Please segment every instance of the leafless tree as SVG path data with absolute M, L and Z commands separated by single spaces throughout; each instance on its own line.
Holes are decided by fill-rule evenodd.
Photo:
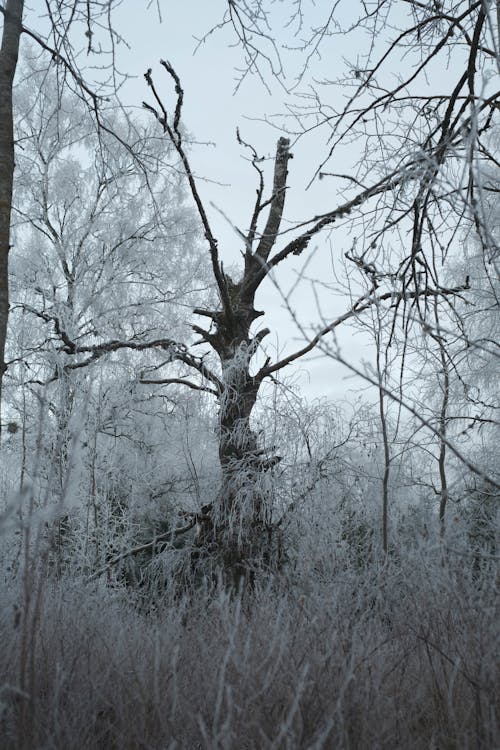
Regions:
M 45 17 L 45 28 L 39 32 L 30 28 L 26 20 L 29 8 L 23 0 L 6 0 L 0 4 L 0 13 L 3 18 L 3 27 L 0 54 L 0 96 L 2 103 L 0 118 L 0 373 L 0 405 L 1 403 L 3 378 L 7 367 L 5 356 L 9 310 L 9 254 L 11 239 L 11 214 L 14 171 L 13 87 L 18 61 L 21 41 L 23 37 L 35 43 L 46 59 L 46 67 L 55 66 L 57 73 L 57 84 L 60 90 L 66 85 L 83 100 L 93 114 L 96 128 L 102 132 L 112 132 L 105 110 L 106 104 L 116 93 L 123 79 L 115 67 L 115 47 L 118 35 L 112 24 L 113 12 L 118 0 L 75 0 L 65 3 L 54 0 L 48 0 L 44 3 Z M 83 33 L 87 41 L 87 57 L 89 64 L 86 70 L 79 64 L 73 42 L 73 33 Z M 2 423 L 0 410 L 0 436 Z M 123 147 L 131 147 L 123 141 Z M 104 38 L 109 44 L 102 45 Z
M 208 321 L 207 326 L 193 325 L 202 354 L 189 343 L 161 333 L 146 340 L 135 337 L 83 342 L 75 338 L 56 314 L 43 313 L 70 359 L 67 369 L 85 367 L 113 351 L 157 349 L 165 353 L 166 376 L 142 377 L 144 385 L 181 385 L 213 394 L 219 403 L 219 454 L 223 479 L 218 497 L 204 505 L 198 517 L 200 555 L 216 550 L 236 579 L 259 556 L 271 554 L 266 542 L 278 528 L 264 478 L 280 460 L 271 447 L 262 444 L 251 420 L 262 384 L 319 346 L 340 326 L 373 309 L 385 313 L 389 344 L 400 328 L 406 338 L 412 326 L 439 337 L 439 309 L 452 309 L 469 291 L 469 273 L 453 284 L 443 284 L 436 268 L 446 263 L 463 233 L 474 231 L 480 243 L 484 262 L 495 267 L 498 249 L 484 212 L 484 194 L 491 189 L 483 179 L 484 165 L 497 163 L 487 140 L 496 115 L 498 94 L 487 77 L 497 60 L 498 41 L 490 5 L 482 3 L 431 8 L 411 2 L 402 18 L 394 4 L 381 4 L 370 10 L 361 4 L 359 18 L 347 29 L 340 29 L 333 6 L 324 24 L 301 45 L 305 60 L 295 89 L 316 56 L 334 33 L 349 32 L 355 39 L 369 28 L 373 41 L 386 12 L 395 13 L 399 27 L 382 45 L 372 43 L 364 57 L 348 67 L 348 74 L 336 82 L 351 91 L 344 108 L 335 110 L 317 86 L 306 102 L 289 103 L 290 125 L 276 146 L 272 187 L 266 192 L 265 173 L 260 155 L 238 135 L 241 147 L 247 149 L 257 178 L 256 198 L 246 230 L 238 230 L 243 261 L 239 271 L 227 273 L 220 258 L 219 247 L 186 150 L 181 121 L 184 91 L 173 65 L 161 61 L 177 96 L 168 111 L 150 70 L 145 75 L 153 100 L 144 106 L 155 118 L 177 154 L 200 219 L 218 300 L 216 305 L 196 308 L 195 313 Z M 281 265 L 305 254 L 312 240 L 336 226 L 357 234 L 345 261 L 361 275 L 362 285 L 343 314 L 325 321 L 301 348 L 276 361 L 262 352 L 269 329 L 255 326 L 264 313 L 255 306 L 256 295 L 267 278 L 276 283 Z M 314 178 L 334 180 L 341 194 L 330 210 L 284 228 L 283 220 L 293 137 L 297 148 L 322 126 L 329 129 L 329 151 L 314 173 Z M 280 63 L 269 11 L 264 3 L 231 0 L 223 24 L 232 24 L 247 55 L 247 73 L 258 72 L 265 82 L 267 64 L 274 76 L 284 82 L 285 66 Z M 460 65 L 450 67 L 450 92 L 419 95 L 418 86 L 442 56 L 457 54 Z M 329 162 L 342 150 L 350 148 L 354 140 L 362 144 L 362 156 L 348 175 L 327 171 Z M 387 398 L 405 406 L 404 396 L 383 385 L 379 366 L 378 386 L 382 409 Z M 451 444 L 445 431 L 424 418 L 423 423 L 458 457 L 463 455 Z M 291 18 L 304 28 L 303 3 L 295 4 Z M 192 371 L 195 377 L 167 370 L 176 363 Z M 442 485 L 442 497 L 447 498 L 446 485 Z M 411 414 L 419 410 L 406 403 Z M 467 466 L 478 469 L 465 457 Z
M 442 529 L 449 492 L 446 477 L 450 404 L 450 380 L 456 357 L 450 349 L 450 337 L 441 330 L 452 327 L 452 339 L 466 350 L 473 345 L 465 323 L 478 290 L 472 289 L 442 307 L 436 297 L 429 298 L 419 292 L 440 285 L 439 278 L 450 278 L 450 268 L 462 266 L 464 286 L 474 269 L 459 260 L 463 245 L 474 242 L 479 249 L 474 261 L 482 266 L 488 288 L 494 291 L 499 273 L 498 227 L 491 219 L 490 205 L 499 191 L 498 139 L 494 135 L 498 117 L 498 73 L 500 69 L 500 18 L 497 2 L 420 2 L 360 4 L 325 3 L 317 7 L 301 1 L 289 4 L 288 14 L 277 13 L 273 3 L 229 0 L 223 16 L 204 39 L 223 28 L 231 30 L 243 54 L 239 83 L 242 87 L 247 76 L 256 75 L 269 87 L 277 82 L 290 93 L 285 111 L 266 118 L 269 124 L 286 130 L 298 145 L 328 135 L 324 159 L 313 167 L 311 180 L 326 179 L 346 197 L 357 193 L 359 187 L 372 184 L 374 175 L 385 177 L 392 171 L 392 185 L 374 200 L 356 208 L 347 227 L 355 236 L 356 250 L 347 255 L 378 293 L 404 278 L 404 288 L 415 295 L 396 304 L 386 334 L 391 346 L 400 331 L 408 344 L 419 328 L 439 350 L 442 395 L 437 431 L 443 438 L 439 452 L 440 517 Z M 336 59 L 336 41 L 347 36 L 354 52 L 348 59 Z M 486 342 L 478 332 L 477 344 L 486 356 L 497 354 L 495 341 Z M 349 158 L 352 169 L 343 175 L 331 164 Z M 404 363 L 407 350 L 403 340 L 401 355 Z M 498 317 L 498 296 L 494 305 Z
M 208 329 L 193 324 L 193 329 L 200 337 L 198 344 L 208 344 L 221 365 L 217 373 L 206 366 L 202 374 L 213 386 L 219 402 L 219 454 L 223 475 L 222 487 L 217 499 L 203 515 L 205 545 L 214 545 L 223 550 L 226 563 L 239 574 L 256 549 L 262 550 L 263 541 L 273 530 L 272 511 L 264 492 L 260 489 L 262 474 L 280 461 L 278 456 L 268 454 L 258 440 L 250 419 L 262 383 L 311 351 L 340 325 L 357 318 L 376 305 L 393 309 L 423 305 L 433 299 L 446 300 L 463 291 L 466 285 L 448 288 L 432 284 L 430 277 L 425 285 L 412 285 L 415 264 L 410 256 L 397 274 L 391 274 L 390 292 L 381 290 L 381 272 L 356 254 L 351 259 L 372 279 L 367 292 L 355 300 L 345 313 L 328 323 L 302 348 L 277 361 L 267 357 L 260 367 L 254 365 L 269 329 L 265 328 L 252 332 L 252 326 L 265 312 L 255 309 L 255 296 L 264 280 L 275 273 L 280 265 L 305 251 L 312 239 L 346 215 L 397 189 L 406 178 L 404 172 L 394 171 L 367 187 L 362 187 L 355 196 L 325 213 L 284 231 L 282 225 L 291 152 L 289 138 L 281 137 L 278 141 L 274 162 L 273 186 L 268 196 L 265 192 L 264 173 L 258 153 L 238 136 L 242 147 L 249 148 L 253 167 L 257 174 L 257 195 L 247 231 L 240 231 L 243 261 L 239 276 L 234 279 L 225 271 L 219 256 L 219 249 L 185 149 L 180 125 L 184 94 L 179 77 L 170 63 L 162 61 L 162 66 L 174 84 L 176 97 L 173 114 L 169 115 L 149 70 L 145 75 L 155 103 L 144 105 L 155 117 L 176 149 L 183 165 L 204 231 L 211 265 L 218 292 L 219 304 L 216 309 L 197 308 L 194 312 L 210 321 Z M 166 384 L 178 381 L 167 377 L 156 381 Z

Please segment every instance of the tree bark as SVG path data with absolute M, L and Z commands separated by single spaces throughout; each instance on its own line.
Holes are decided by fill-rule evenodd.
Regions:
M 250 420 L 261 382 L 260 378 L 250 374 L 250 362 L 264 333 L 252 339 L 249 335 L 250 326 L 258 314 L 253 307 L 242 303 L 240 295 L 241 285 L 236 285 L 227 277 L 231 301 L 231 311 L 222 310 L 215 315 L 216 331 L 209 339 L 220 358 L 222 374 L 222 391 L 219 395 L 219 455 L 222 477 L 219 493 L 204 521 L 198 539 L 198 547 L 202 552 L 197 558 L 203 566 L 207 562 L 218 574 L 222 573 L 229 585 L 237 587 L 252 574 L 251 570 L 259 560 L 265 559 L 270 527 L 269 505 L 266 501 L 263 479 L 265 472 L 280 459 L 275 458 L 267 459 L 259 448 L 257 436 L 251 425 Z
M 2 424 L 1 415 L 1 406 L 3 377 L 6 371 L 5 354 L 9 308 L 8 260 L 10 245 L 10 233 L 14 164 L 13 103 L 13 83 L 18 60 L 24 0 L 7 0 L 4 12 L 4 22 L 0 55 L 0 437 Z

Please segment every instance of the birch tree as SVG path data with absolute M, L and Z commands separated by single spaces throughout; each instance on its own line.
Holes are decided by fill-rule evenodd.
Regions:
M 116 32 L 112 25 L 113 12 L 118 0 L 75 0 L 69 3 L 62 3 L 57 0 L 49 0 L 44 4 L 45 18 L 39 31 L 31 27 L 30 7 L 22 0 L 6 0 L 0 4 L 0 14 L 4 18 L 0 51 L 0 97 L 2 104 L 0 114 L 0 438 L 2 424 L 1 411 L 2 387 L 6 368 L 5 355 L 9 310 L 9 254 L 11 242 L 11 211 L 15 161 L 14 154 L 15 137 L 13 119 L 13 88 L 22 37 L 31 40 L 45 57 L 43 66 L 47 69 L 53 65 L 57 72 L 57 86 L 61 89 L 66 87 L 78 94 L 93 114 L 95 125 L 99 132 L 112 133 L 106 111 L 106 103 L 114 96 L 123 78 L 116 69 L 114 56 Z M 83 33 L 86 43 L 87 65 L 81 66 L 72 40 Z M 111 77 L 101 75 L 108 65 L 112 69 Z M 105 38 L 109 45 L 101 44 Z
M 18 465 L 14 466 L 22 492 L 31 485 L 36 498 L 50 498 L 47 513 L 67 515 L 69 505 L 77 519 L 89 505 L 88 526 L 91 537 L 105 537 L 105 528 L 94 528 L 97 518 L 112 517 L 112 495 L 120 494 L 114 487 L 125 488 L 135 465 L 159 467 L 149 471 L 149 484 L 138 478 L 126 501 L 131 507 L 141 494 L 145 506 L 175 474 L 166 456 L 176 415 L 176 393 L 165 395 L 138 383 L 139 373 L 152 372 L 165 360 L 165 337 L 190 340 L 186 317 L 194 303 L 210 296 L 210 282 L 199 253 L 199 232 L 192 209 L 186 205 L 185 182 L 174 165 L 169 144 L 138 123 L 115 116 L 114 132 L 134 143 L 134 150 L 148 166 L 147 176 L 133 157 L 111 134 L 97 133 L 87 107 L 69 90 L 59 91 L 54 72 L 37 69 L 36 58 L 24 59 L 21 80 L 15 91 L 15 117 L 19 151 L 17 159 L 13 223 L 14 246 L 10 258 L 11 300 L 7 373 L 3 399 L 10 418 L 6 442 L 19 444 Z

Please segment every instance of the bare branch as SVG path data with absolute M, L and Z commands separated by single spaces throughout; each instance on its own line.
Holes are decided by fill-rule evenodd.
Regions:
M 149 550 L 153 550 L 158 544 L 167 544 L 175 538 L 184 534 L 191 530 L 197 524 L 197 515 L 194 515 L 192 519 L 185 525 L 158 535 L 152 540 L 146 543 L 141 544 L 127 550 L 110 559 L 107 564 L 102 567 L 89 576 L 87 580 L 91 581 L 96 579 L 126 558 L 135 556 Z
M 206 211 L 202 202 L 190 164 L 182 142 L 182 137 L 179 127 L 184 93 L 177 74 L 169 62 L 161 60 L 162 65 L 174 81 L 177 98 L 173 127 L 169 123 L 166 109 L 159 95 L 152 79 L 152 72 L 149 68 L 144 77 L 153 94 L 155 100 L 160 108 L 161 114 L 144 101 L 143 106 L 155 116 L 177 151 L 183 165 L 193 199 L 197 208 L 205 233 L 205 237 L 208 243 L 214 275 L 223 305 L 229 315 L 231 315 L 232 308 L 228 293 L 227 286 L 218 256 L 218 242 L 212 232 Z
M 268 218 L 267 222 L 257 249 L 256 254 L 262 262 L 266 262 L 275 243 L 278 235 L 283 213 L 287 183 L 288 169 L 288 161 L 293 157 L 289 151 L 290 141 L 288 138 L 281 137 L 278 141 L 276 150 L 274 176 L 273 183 L 273 190 Z
M 216 390 L 209 387 L 196 384 L 183 378 L 148 379 L 142 378 L 138 381 L 142 384 L 167 385 L 176 384 L 185 386 L 193 390 L 204 392 L 207 392 L 217 397 L 220 393 Z
M 415 292 L 388 292 L 378 296 L 373 293 L 360 299 L 345 313 L 320 330 L 304 347 L 273 364 L 268 364 L 261 368 L 256 377 L 260 380 L 296 361 L 316 348 L 323 338 L 344 322 L 357 316 L 373 306 L 389 300 L 391 301 L 390 307 L 396 307 L 402 300 L 415 299 L 419 296 L 428 297 L 456 295 L 466 290 L 467 285 L 453 288 L 425 289 Z
M 294 231 L 298 228 L 312 223 L 314 225 L 308 229 L 290 242 L 267 262 L 262 263 L 260 268 L 253 275 L 251 281 L 252 289 L 256 289 L 272 269 L 291 255 L 300 255 L 308 246 L 312 238 L 324 229 L 342 218 L 350 215 L 354 209 L 362 205 L 372 198 L 395 189 L 399 185 L 410 178 L 407 168 L 403 170 L 399 170 L 388 175 L 374 185 L 364 190 L 348 202 L 323 215 L 317 216 L 282 233 L 283 234 Z M 259 259 L 256 253 L 254 257 Z

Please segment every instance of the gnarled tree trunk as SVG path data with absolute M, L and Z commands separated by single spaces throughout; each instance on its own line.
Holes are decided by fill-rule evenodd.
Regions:
M 220 358 L 222 375 L 219 399 L 219 455 L 222 477 L 219 493 L 206 514 L 198 540 L 198 550 L 202 551 L 201 558 L 225 576 L 228 583 L 238 586 L 252 574 L 252 568 L 266 559 L 271 535 L 270 510 L 263 484 L 264 474 L 279 458 L 266 458 L 250 422 L 261 382 L 259 376 L 251 376 L 250 364 L 262 335 L 251 338 L 249 334 L 251 324 L 259 314 L 252 306 L 241 304 L 241 285 L 235 285 L 226 277 L 232 303 L 230 311 L 219 311 L 212 315 L 217 329 L 208 339 Z

